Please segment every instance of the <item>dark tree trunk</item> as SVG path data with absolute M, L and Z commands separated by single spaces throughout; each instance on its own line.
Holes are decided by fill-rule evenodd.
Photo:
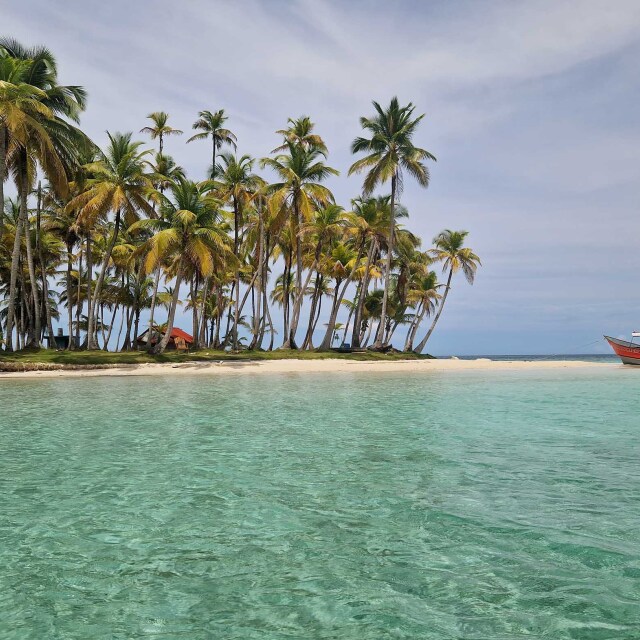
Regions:
M 391 276 L 391 265 L 394 246 L 395 226 L 395 203 L 397 175 L 392 176 L 391 187 L 390 216 L 389 238 L 387 251 L 384 289 L 381 314 L 380 322 L 373 347 L 377 349 L 382 349 L 384 345 L 384 335 L 386 327 L 389 288 Z

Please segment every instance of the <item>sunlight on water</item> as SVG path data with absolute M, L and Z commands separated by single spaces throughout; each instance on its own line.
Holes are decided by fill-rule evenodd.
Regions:
M 364 374 L 76 379 L 0 382 L 1 461 L 0 528 L 0 637 L 6 640 L 164 638 L 350 638 L 491 639 L 540 638 L 592 640 L 640 638 L 640 428 L 639 371 L 607 366 L 602 370 L 531 372 L 465 372 L 407 375 Z

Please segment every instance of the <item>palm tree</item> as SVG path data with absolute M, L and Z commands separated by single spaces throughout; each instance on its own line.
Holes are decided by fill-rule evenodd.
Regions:
M 353 224 L 354 215 L 349 212 L 345 212 L 341 205 L 331 204 L 316 211 L 313 220 L 303 224 L 299 232 L 300 237 L 309 239 L 313 248 L 313 260 L 308 270 L 307 278 L 304 283 L 302 292 L 295 296 L 292 317 L 292 325 L 297 326 L 304 296 L 307 293 L 310 281 L 315 272 L 319 277 L 318 270 L 323 251 L 337 240 L 344 237 L 346 228 Z M 311 314 L 312 318 L 316 306 L 314 297 Z M 319 291 L 315 290 L 316 296 Z
M 229 253 L 229 239 L 220 224 L 221 218 L 218 201 L 210 192 L 208 183 L 197 183 L 181 178 L 171 188 L 171 198 L 163 197 L 159 219 L 143 219 L 131 226 L 130 231 L 145 229 L 154 233 L 142 246 L 139 251 L 145 254 L 144 267 L 146 273 L 152 272 L 161 261 L 168 264 L 175 281 L 165 333 L 158 347 L 158 352 L 164 352 L 171 337 L 179 296 L 180 286 L 185 275 L 191 267 L 196 267 L 203 276 L 207 277 L 213 273 L 216 253 Z
M 307 150 L 312 149 L 316 150 L 326 157 L 328 151 L 323 139 L 320 135 L 313 133 L 315 125 L 308 116 L 302 116 L 298 119 L 288 118 L 288 127 L 285 129 L 277 130 L 276 133 L 282 135 L 285 141 L 284 144 L 274 149 L 271 153 L 280 153 L 287 150 L 287 143 L 291 143 L 296 145 L 301 146 Z
M 347 243 L 338 242 L 327 257 L 327 275 L 334 279 L 335 284 L 334 289 L 334 294 L 330 316 L 324 338 L 318 350 L 327 350 L 331 348 L 334 334 L 334 328 L 336 323 L 339 310 L 347 288 L 355 274 L 360 257 L 356 253 Z
M 253 173 L 254 160 L 249 155 L 244 155 L 239 158 L 229 153 L 225 153 L 221 155 L 222 161 L 216 168 L 216 175 L 220 176 L 217 184 L 221 197 L 231 204 L 233 210 L 234 228 L 234 240 L 233 249 L 237 262 L 234 287 L 235 297 L 234 323 L 232 333 L 232 348 L 237 350 L 238 342 L 238 332 L 240 297 L 240 266 L 242 262 L 240 255 L 240 246 L 241 242 L 240 233 L 244 223 L 244 212 L 260 189 L 264 187 L 265 183 L 257 174 Z
M 225 143 L 236 149 L 237 138 L 233 132 L 223 126 L 227 119 L 224 113 L 224 109 L 221 109 L 214 113 L 206 110 L 199 112 L 199 118 L 193 123 L 193 129 L 202 131 L 189 138 L 188 143 L 197 140 L 201 140 L 211 138 L 212 142 L 212 161 L 211 178 L 215 180 L 217 171 L 216 162 L 216 152 L 221 149 Z
M 47 140 L 46 132 L 42 132 L 42 128 L 38 117 L 52 118 L 52 112 L 40 101 L 46 97 L 45 92 L 25 81 L 30 67 L 30 61 L 17 59 L 9 56 L 5 49 L 0 48 L 0 204 L 0 233 L 2 232 L 4 217 L 4 183 L 7 174 L 6 157 L 9 139 L 25 146 L 30 128 L 38 130 L 45 134 L 42 139 Z
M 164 154 L 156 153 L 153 162 L 149 163 L 149 167 L 151 171 L 150 177 L 155 189 L 162 193 L 177 179 L 185 177 L 185 173 L 183 168 L 177 164 L 171 156 Z
M 353 163 L 349 170 L 349 175 L 368 170 L 363 186 L 363 194 L 368 197 L 378 185 L 391 181 L 390 219 L 385 281 L 380 322 L 374 346 L 377 350 L 383 346 L 391 272 L 391 263 L 394 246 L 395 216 L 396 197 L 402 192 L 404 170 L 422 186 L 427 187 L 429 183 L 429 173 L 424 161 L 428 159 L 435 161 L 435 157 L 429 152 L 413 145 L 413 137 L 420 122 L 424 115 L 413 118 L 414 106 L 411 102 L 405 106 L 400 106 L 398 99 L 394 97 L 387 108 L 383 109 L 378 102 L 372 102 L 377 114 L 371 118 L 362 117 L 360 121 L 362 128 L 370 134 L 370 138 L 358 137 L 353 141 L 351 149 L 353 153 L 365 152 L 367 155 Z
M 87 180 L 86 190 L 71 200 L 67 207 L 79 210 L 79 223 L 87 228 L 94 228 L 97 222 L 106 218 L 110 211 L 115 213 L 115 219 L 111 239 L 106 249 L 88 314 L 88 350 L 97 348 L 94 332 L 96 310 L 99 306 L 102 287 L 113 249 L 117 241 L 123 219 L 126 225 L 130 225 L 138 218 L 140 210 L 152 217 L 154 212 L 147 199 L 152 188 L 151 175 L 145 172 L 146 166 L 145 157 L 151 152 L 140 149 L 142 143 L 131 141 L 132 133 L 108 133 L 109 143 L 107 151 L 101 154 L 98 160 L 84 167 L 91 177 Z
M 443 262 L 443 272 L 448 272 L 445 290 L 432 324 L 424 338 L 414 350 L 421 354 L 440 317 L 449 292 L 453 275 L 461 270 L 469 284 L 473 284 L 478 266 L 482 264 L 479 257 L 469 248 L 463 247 L 468 231 L 453 231 L 448 229 L 441 232 L 434 240 L 435 248 L 430 252 L 435 261 Z
M 408 295 L 408 301 L 415 305 L 416 313 L 407 333 L 404 349 L 405 352 L 413 351 L 413 345 L 417 332 L 424 317 L 432 315 L 441 296 L 438 291 L 440 285 L 438 284 L 437 275 L 434 271 L 428 271 L 425 275 L 420 275 L 412 281 Z
M 68 186 L 67 179 L 72 167 L 77 164 L 79 151 L 92 146 L 87 137 L 68 121 L 78 121 L 79 114 L 85 107 L 86 93 L 81 87 L 59 85 L 57 79 L 57 67 L 55 59 L 49 50 L 43 47 L 26 48 L 13 39 L 1 39 L 0 44 L 2 55 L 21 61 L 12 65 L 22 67 L 18 75 L 20 80 L 18 92 L 24 99 L 26 90 L 29 99 L 27 103 L 23 100 L 13 101 L 11 109 L 6 103 L 2 110 L 3 134 L 6 150 L 1 163 L 4 178 L 5 162 L 12 166 L 18 188 L 20 203 L 20 220 L 16 230 L 10 279 L 6 343 L 6 348 L 11 351 L 21 231 L 24 227 L 25 233 L 32 301 L 38 300 L 37 285 L 30 244 L 27 199 L 33 183 L 37 164 L 41 167 L 54 189 L 62 196 L 66 193 Z M 39 339 L 37 329 L 32 334 L 37 344 Z M 36 91 L 20 83 L 36 87 Z M 30 110 L 24 111 L 25 105 Z M 21 117 L 20 113 L 29 117 Z
M 324 152 L 315 147 L 296 143 L 285 139 L 285 146 L 287 153 L 277 155 L 275 158 L 264 158 L 261 162 L 262 166 L 271 168 L 278 176 L 280 181 L 272 184 L 267 188 L 271 195 L 270 206 L 281 226 L 288 220 L 296 250 L 296 288 L 299 295 L 304 295 L 302 280 L 303 265 L 301 240 L 299 231 L 304 222 L 312 220 L 313 210 L 334 202 L 334 197 L 330 190 L 320 183 L 332 175 L 339 175 L 338 171 L 323 162 Z M 298 319 L 292 318 L 288 332 L 284 339 L 283 348 L 291 348 L 296 346 L 295 337 Z
M 154 126 L 148 126 L 141 129 L 140 132 L 149 134 L 152 140 L 159 139 L 159 155 L 162 156 L 163 152 L 163 144 L 165 136 L 176 135 L 180 135 L 184 132 L 174 128 L 167 124 L 169 115 L 165 112 L 159 111 L 161 112 L 153 112 L 146 117 L 151 120 Z

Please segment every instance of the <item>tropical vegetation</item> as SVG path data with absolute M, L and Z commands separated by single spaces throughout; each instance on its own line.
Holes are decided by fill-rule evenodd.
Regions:
M 239 138 L 229 127 L 225 109 L 201 110 L 192 126 L 195 132 L 186 142 L 209 142 L 212 162 L 197 176 L 189 176 L 165 148 L 165 139 L 182 135 L 165 111 L 152 112 L 139 131 L 151 144 L 129 132 L 110 132 L 102 150 L 78 126 L 88 101 L 83 87 L 60 84 L 55 56 L 45 47 L 28 48 L 10 39 L 0 39 L 0 340 L 5 354 L 26 348 L 55 347 L 54 331 L 69 335 L 67 350 L 165 351 L 177 319 L 192 333 L 194 349 L 272 351 L 279 348 L 300 351 L 357 350 L 423 352 L 439 321 L 456 274 L 460 272 L 472 283 L 481 260 L 466 244 L 467 231 L 446 230 L 438 234 L 429 248 L 405 225 L 410 215 L 401 202 L 404 183 L 412 180 L 425 189 L 430 182 L 429 165 L 436 156 L 416 144 L 423 115 L 415 115 L 415 105 L 393 98 L 386 107 L 373 101 L 374 115 L 360 119 L 362 132 L 350 145 L 355 158 L 347 173 L 364 177 L 351 202 L 337 203 L 330 186 L 340 171 L 331 165 L 328 147 L 308 115 L 290 119 L 276 134 L 281 141 L 261 159 L 238 153 Z M 137 340 L 142 330 L 158 339 Z

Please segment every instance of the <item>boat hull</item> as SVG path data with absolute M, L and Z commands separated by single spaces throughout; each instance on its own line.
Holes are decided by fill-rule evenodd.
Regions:
M 636 344 L 608 336 L 604 336 L 609 344 L 624 364 L 633 365 L 640 365 L 640 344 Z

